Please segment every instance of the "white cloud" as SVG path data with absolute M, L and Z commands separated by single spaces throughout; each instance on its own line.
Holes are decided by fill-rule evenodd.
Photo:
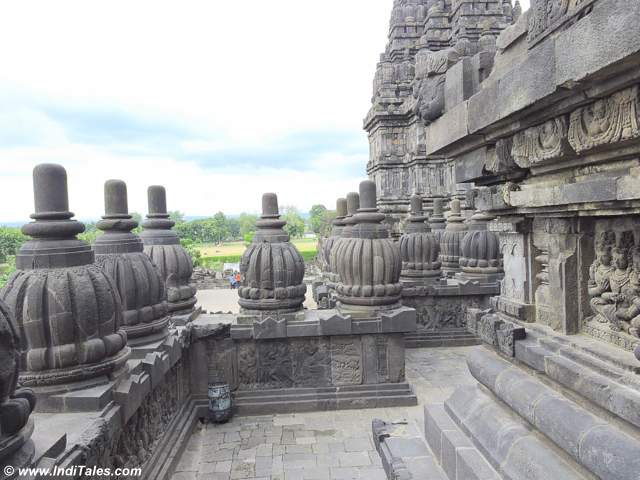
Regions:
M 393 0 L 324 0 L 320 2 L 293 0 L 233 0 L 112 0 L 108 2 L 61 0 L 50 2 L 23 0 L 3 3 L 0 30 L 0 221 L 26 220 L 33 207 L 30 175 L 35 163 L 59 162 L 68 168 L 71 206 L 81 218 L 96 218 L 102 211 L 102 183 L 109 178 L 122 178 L 129 183 L 131 210 L 146 211 L 145 191 L 148 184 L 161 183 L 167 187 L 170 207 L 194 215 L 206 215 L 221 210 L 231 213 L 258 209 L 262 191 L 279 192 L 282 204 L 294 204 L 303 210 L 316 203 L 333 204 L 336 198 L 355 188 L 365 173 L 368 144 L 361 122 L 370 105 L 371 83 L 380 52 L 384 50 Z M 135 122 L 126 123 L 126 116 L 182 127 L 192 133 L 179 138 L 136 141 Z M 287 158 L 278 159 L 280 148 L 299 133 L 302 144 Z M 304 135 L 315 134 L 308 145 L 322 144 L 324 131 L 328 141 L 322 151 L 305 153 Z M 238 156 L 223 160 L 234 149 L 253 162 L 254 168 L 238 167 Z M 110 119 L 92 119 L 91 111 L 120 113 Z M 48 114 L 44 105 L 66 110 L 64 119 Z M 292 168 L 291 161 L 304 162 L 307 168 Z M 119 136 L 108 137 L 115 122 Z M 352 136 L 339 139 L 335 132 L 346 132 Z M 103 134 L 107 141 L 91 140 Z M 140 136 L 150 133 L 142 127 Z

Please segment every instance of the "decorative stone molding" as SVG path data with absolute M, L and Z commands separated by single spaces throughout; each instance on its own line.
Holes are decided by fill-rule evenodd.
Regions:
M 353 217 L 355 223 L 352 230 L 352 238 L 342 242 L 337 254 L 337 262 L 340 282 L 337 286 L 339 301 L 342 305 L 361 307 L 377 307 L 394 305 L 399 302 L 402 289 L 400 282 L 401 260 L 398 245 L 390 239 L 388 230 L 382 223 L 385 217 L 376 207 L 376 194 L 375 183 L 367 180 L 360 183 L 360 207 L 357 214 Z
M 450 204 L 451 211 L 447 221 L 446 227 L 440 238 L 440 260 L 444 271 L 450 273 L 460 272 L 459 260 L 461 252 L 462 241 L 467 233 L 467 227 L 464 222 L 464 218 L 461 216 L 460 201 L 457 199 L 453 199 Z
M 31 437 L 34 427 L 33 421 L 29 417 L 35 406 L 36 399 L 32 389 L 18 387 L 18 383 L 20 364 L 20 339 L 10 311 L 6 304 L 0 301 L 0 465 L 10 465 L 17 468 L 27 465 L 33 458 L 35 448 Z
M 306 287 L 303 281 L 304 273 L 304 260 L 296 248 L 290 241 L 289 235 L 283 228 L 287 222 L 280 219 L 277 196 L 273 193 L 265 193 L 262 198 L 262 217 L 256 222 L 257 230 L 252 242 L 243 255 L 240 264 L 242 279 L 238 292 L 240 305 L 245 312 L 273 312 L 288 313 L 300 310 L 305 299 Z
M 74 220 L 68 206 L 67 179 L 66 170 L 60 165 L 42 164 L 35 167 L 33 173 L 34 182 L 35 212 L 32 217 L 35 221 L 24 226 L 22 232 L 31 237 L 22 247 L 16 257 L 17 270 L 11 277 L 0 295 L 15 314 L 21 339 L 21 383 L 26 386 L 60 384 L 106 376 L 123 366 L 130 354 L 126 344 L 126 333 L 120 328 L 122 323 L 122 305 L 113 280 L 94 264 L 94 253 L 86 243 L 75 237 L 84 230 L 84 225 Z
M 164 278 L 167 294 L 169 312 L 173 315 L 189 314 L 193 312 L 196 301 L 195 295 L 196 289 L 189 284 L 193 269 L 193 264 L 189 255 L 181 245 L 178 236 L 172 229 L 175 223 L 169 218 L 166 201 L 166 189 L 162 186 L 149 186 L 148 191 L 148 206 L 149 212 L 146 219 L 142 222 L 143 232 L 139 235 L 144 244 L 144 252 L 149 256 Z
M 601 99 L 587 106 L 578 109 L 571 113 L 568 135 L 568 140 L 577 154 L 601 145 L 610 144 L 640 137 L 640 129 L 639 86 L 636 85 L 621 91 L 617 92 L 610 97 Z
M 105 201 L 105 215 L 96 226 L 105 233 L 97 238 L 94 247 L 96 258 L 95 263 L 108 275 L 113 279 L 121 299 L 123 312 L 123 328 L 131 345 L 160 340 L 168 335 L 167 325 L 169 320 L 164 280 L 145 252 L 142 240 L 135 234 L 130 231 L 138 226 L 128 212 L 127 186 L 122 180 L 108 180 L 104 185 Z
M 530 9 L 528 33 L 527 39 L 530 49 L 545 38 L 551 33 L 574 20 L 582 17 L 590 12 L 595 0 L 532 0 Z
M 529 128 L 516 134 L 513 138 L 513 144 L 511 153 L 514 160 L 517 165 L 522 168 L 528 168 L 549 160 L 559 158 L 565 155 L 570 151 L 567 139 L 567 123 L 565 117 L 557 117 L 537 126 Z
M 428 218 L 424 214 L 422 204 L 422 197 L 414 194 L 411 198 L 411 212 L 408 218 L 405 233 L 400 239 L 400 249 L 402 261 L 401 281 L 404 283 L 417 284 L 432 282 L 438 280 L 441 274 L 439 255 L 439 242 L 435 235 L 428 231 L 427 222 Z

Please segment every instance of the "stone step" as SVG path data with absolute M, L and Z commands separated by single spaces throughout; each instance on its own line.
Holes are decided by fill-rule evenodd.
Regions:
M 460 329 L 445 329 L 447 330 L 427 331 L 422 331 L 412 332 L 405 334 L 405 348 L 443 347 L 444 346 L 468 346 L 477 345 L 481 343 L 480 339 L 468 331 Z
M 388 479 L 393 480 L 446 480 L 447 476 L 439 465 L 433 453 L 425 442 L 417 425 L 412 422 L 403 422 L 389 423 L 376 419 L 372 423 L 374 443 L 379 454 Z
M 234 405 L 235 413 L 239 415 L 254 415 L 335 410 L 346 409 L 373 408 L 417 405 L 417 398 L 410 386 L 406 383 L 394 384 L 366 385 L 343 387 L 330 387 L 319 389 L 300 388 L 288 389 L 274 389 L 258 391 L 238 391 L 234 396 Z
M 456 424 L 446 411 L 443 404 L 427 404 L 424 409 L 425 437 L 432 452 L 449 480 L 498 480 L 502 478 L 480 452 L 469 438 Z
M 563 347 L 555 351 L 549 349 L 547 344 L 532 338 L 528 338 L 523 341 L 516 342 L 516 358 L 540 373 L 544 374 L 564 387 L 569 389 L 584 397 L 596 405 L 625 421 L 640 428 L 640 391 L 634 374 L 611 365 L 578 349 L 567 347 Z
M 263 388 L 257 389 L 240 389 L 235 392 L 236 397 L 245 397 L 271 395 L 273 394 L 282 395 L 294 395 L 317 394 L 341 392 L 339 393 L 359 392 L 375 390 L 379 391 L 392 390 L 411 390 L 410 384 L 406 382 L 400 383 L 361 384 L 357 385 L 346 385 L 338 387 L 333 386 L 319 387 L 272 388 L 270 389 Z
M 426 348 L 447 347 L 470 346 L 478 345 L 481 342 L 476 338 L 471 338 L 467 339 L 463 338 L 457 339 L 405 339 L 405 348 Z
M 458 387 L 444 404 L 444 408 L 449 418 L 456 424 L 482 456 L 501 477 L 510 480 L 548 480 L 552 479 L 573 480 L 594 478 L 542 436 L 537 434 L 527 422 L 478 385 Z M 437 442 L 437 426 L 429 424 L 438 422 L 442 428 L 451 428 L 439 409 L 432 414 L 430 409 L 425 415 L 428 443 Z M 465 438 L 452 434 L 456 446 L 465 444 Z M 449 459 L 444 461 L 452 463 L 451 456 L 454 451 L 453 447 L 446 446 L 445 451 Z M 485 465 L 476 457 L 475 461 Z M 487 476 L 492 473 L 487 469 Z
M 624 480 L 637 479 L 637 474 L 640 470 L 640 441 L 621 430 L 618 425 L 609 422 L 593 413 L 489 350 L 481 347 L 470 352 L 466 358 L 471 375 L 516 413 L 533 428 L 543 435 L 577 464 L 597 478 L 612 480 Z M 478 401 L 460 389 L 460 394 L 452 396 L 445 404 L 450 412 L 461 418 L 460 425 L 466 425 L 474 420 L 468 416 L 469 402 Z M 559 370 L 561 365 L 567 366 L 570 361 L 560 356 L 553 356 L 544 358 L 545 372 Z M 581 374 L 564 370 L 563 374 L 557 373 L 552 375 L 557 377 L 564 376 L 567 383 L 572 382 L 569 377 Z M 583 377 L 578 376 L 572 380 L 575 388 L 584 388 L 577 385 L 583 383 Z M 480 390 L 477 386 L 472 394 L 477 397 Z M 545 478 L 566 478 L 560 475 Z M 607 394 L 605 389 L 602 396 L 603 402 Z M 481 415 L 490 417 L 485 410 Z

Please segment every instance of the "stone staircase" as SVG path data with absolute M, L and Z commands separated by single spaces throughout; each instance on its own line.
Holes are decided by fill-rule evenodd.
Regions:
M 234 393 L 234 406 L 236 415 L 254 415 L 319 411 L 342 409 L 372 408 L 398 406 L 417 406 L 417 398 L 412 389 L 410 384 L 403 382 L 401 383 L 391 383 L 354 385 L 335 387 L 272 389 L 239 390 Z
M 421 330 L 405 334 L 405 348 L 445 347 L 452 346 L 469 346 L 481 344 L 480 338 L 464 329 L 459 329 L 451 328 L 431 331 Z
M 568 337 L 554 334 L 543 328 L 526 326 L 526 337 L 513 340 L 514 357 L 498 353 L 496 348 L 482 346 L 472 350 L 467 357 L 468 368 L 478 384 L 460 387 L 443 403 L 425 404 L 424 435 L 379 422 L 377 432 L 374 424 L 374 434 L 389 479 L 445 478 L 451 480 L 487 480 L 492 479 L 526 480 L 567 479 L 640 480 L 640 383 L 637 378 L 638 367 L 633 355 L 582 336 Z M 419 459 L 425 465 L 435 462 L 444 477 L 436 469 L 426 477 L 415 467 Z

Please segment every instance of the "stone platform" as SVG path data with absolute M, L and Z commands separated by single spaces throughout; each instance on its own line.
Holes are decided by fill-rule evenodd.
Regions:
M 223 322 L 240 320 L 235 315 L 203 315 L 193 323 L 193 335 L 200 340 L 203 358 L 207 358 L 207 370 L 202 372 L 202 391 L 206 392 L 206 383 L 225 382 L 233 389 L 237 412 L 243 414 L 260 414 L 305 411 L 414 405 L 418 402 L 411 387 L 405 380 L 405 362 L 404 333 L 415 330 L 415 309 L 397 307 L 380 312 L 374 317 L 353 318 L 336 310 L 302 311 L 293 316 L 255 318 L 253 322 L 233 323 L 226 338 L 208 339 L 208 333 L 213 325 Z
M 186 447 L 175 468 L 171 480 L 193 480 L 197 478 L 224 480 L 242 478 L 280 480 L 295 479 L 343 480 L 352 479 L 383 480 L 386 475 L 371 437 L 371 421 L 377 417 L 405 420 L 422 429 L 422 406 L 408 406 L 350 410 L 252 416 L 237 415 L 225 425 L 198 424 L 190 438 L 186 440 Z M 413 386 L 419 403 L 423 405 L 430 401 L 443 402 L 458 386 L 471 384 L 473 380 L 466 367 L 464 357 L 472 347 L 413 349 L 406 352 L 406 378 Z

